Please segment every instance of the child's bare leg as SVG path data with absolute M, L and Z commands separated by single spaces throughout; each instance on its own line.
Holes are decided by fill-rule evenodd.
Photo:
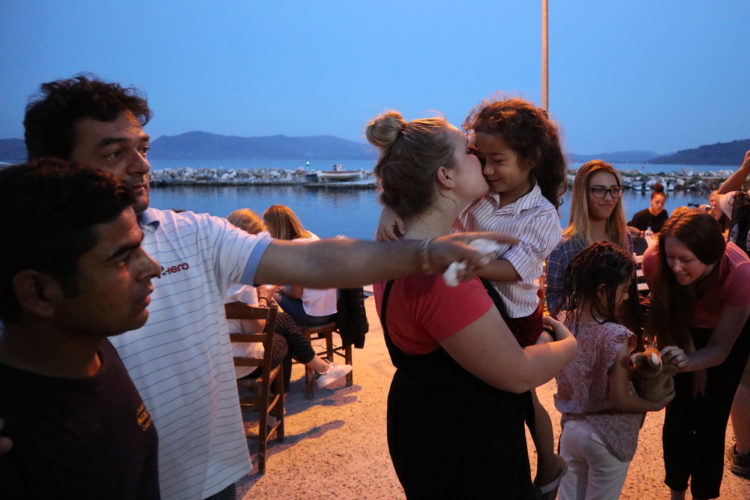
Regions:
M 534 412 L 534 430 L 532 436 L 537 452 L 537 474 L 534 482 L 538 486 L 542 486 L 551 482 L 559 476 L 562 466 L 561 460 L 555 452 L 553 427 L 548 413 L 538 400 L 535 389 L 531 389 Z

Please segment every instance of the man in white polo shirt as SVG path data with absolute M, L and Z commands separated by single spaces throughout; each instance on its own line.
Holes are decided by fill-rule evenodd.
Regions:
M 142 130 L 152 114 L 145 100 L 136 89 L 124 89 L 119 85 L 82 76 L 43 84 L 39 95 L 28 104 L 24 121 L 28 158 L 55 156 L 105 170 L 119 177 L 133 192 L 138 220 L 144 233 L 143 248 L 162 265 L 161 279 L 156 281 L 147 325 L 112 340 L 151 414 L 159 433 L 159 475 L 162 499 L 234 498 L 234 482 L 251 471 L 239 407 L 230 346 L 222 301 L 231 282 L 292 284 L 317 288 L 360 286 L 422 271 L 441 272 L 453 261 L 468 260 L 466 278 L 486 260 L 464 243 L 472 237 L 457 235 L 430 240 L 380 243 L 331 238 L 311 243 L 295 243 L 250 235 L 213 216 L 189 212 L 179 213 L 149 208 L 149 136 Z

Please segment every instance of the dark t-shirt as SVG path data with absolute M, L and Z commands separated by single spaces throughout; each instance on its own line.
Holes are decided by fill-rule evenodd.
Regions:
M 627 225 L 635 227 L 644 232 L 649 226 L 654 233 L 658 233 L 668 218 L 668 214 L 666 210 L 662 210 L 659 214 L 655 216 L 650 213 L 649 209 L 645 209 L 636 213 Z
M 83 379 L 66 379 L 35 374 L 0 363 L 0 417 L 6 421 L 4 433 L 14 441 L 12 451 L 0 457 L 0 498 L 48 499 L 52 498 L 99 499 L 159 499 L 157 459 L 157 434 L 149 414 L 119 357 L 110 342 L 104 339 L 99 351 L 102 366 L 96 375 Z

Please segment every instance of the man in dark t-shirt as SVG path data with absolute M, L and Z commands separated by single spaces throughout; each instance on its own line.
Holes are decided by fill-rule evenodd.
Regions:
M 54 160 L 40 160 L 31 164 L 9 167 L 0 171 L 0 213 L 5 214 L 0 229 L 0 318 L 4 324 L 0 340 L 0 413 L 4 420 L 3 436 L 12 440 L 12 449 L 0 456 L 0 498 L 57 498 L 158 499 L 157 434 L 151 418 L 121 361 L 107 337 L 142 326 L 146 320 L 152 278 L 158 276 L 161 268 L 141 248 L 142 235 L 132 208 L 132 194 L 112 175 Z

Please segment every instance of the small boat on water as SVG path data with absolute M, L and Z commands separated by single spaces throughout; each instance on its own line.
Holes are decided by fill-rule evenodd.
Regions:
M 345 182 L 358 180 L 362 178 L 362 170 L 343 170 L 341 164 L 334 164 L 332 170 L 328 171 L 318 171 L 314 173 L 306 174 L 306 180 L 322 182 Z
M 330 182 L 351 181 L 356 180 L 361 178 L 361 170 L 351 171 L 345 171 L 324 171 L 318 172 L 317 177 L 319 181 L 326 182 Z

